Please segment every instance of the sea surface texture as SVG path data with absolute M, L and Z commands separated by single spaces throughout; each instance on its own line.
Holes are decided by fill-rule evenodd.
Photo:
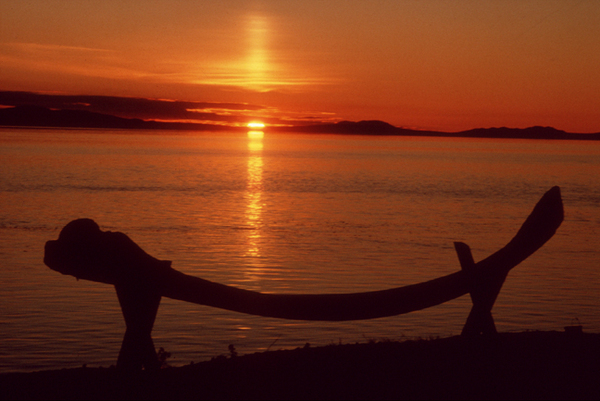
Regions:
M 75 218 L 93 218 L 103 230 L 124 232 L 155 258 L 172 261 L 175 270 L 232 286 L 268 293 L 339 293 L 378 290 L 421 282 L 460 270 L 452 242 L 461 240 L 471 246 L 476 262 L 501 248 L 511 239 L 542 195 L 555 184 L 561 187 L 566 217 L 558 232 L 542 249 L 511 271 L 492 311 L 498 330 L 506 332 L 533 330 L 563 330 L 564 326 L 582 324 L 584 331 L 600 332 L 600 143 L 579 141 L 513 140 L 360 136 L 301 134 L 185 133 L 142 131 L 19 129 L 0 129 L 0 372 L 115 365 L 125 327 L 114 287 L 61 275 L 43 265 L 44 242 L 57 238 L 63 226 Z M 443 337 L 459 334 L 472 305 L 468 295 L 442 305 L 396 317 L 350 322 L 310 322 L 263 318 L 163 298 L 153 331 L 155 346 L 172 353 L 167 362 L 176 366 L 229 354 L 230 343 L 239 354 L 278 349 L 388 339 Z

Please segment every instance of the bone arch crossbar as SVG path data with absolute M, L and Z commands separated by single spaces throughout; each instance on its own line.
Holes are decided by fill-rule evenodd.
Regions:
M 474 263 L 469 246 L 456 241 L 455 246 L 462 269 L 454 273 L 418 284 L 378 291 L 344 294 L 265 294 L 224 285 L 181 273 L 171 267 L 171 262 L 159 260 L 149 255 L 123 233 L 104 231 L 91 219 L 76 219 L 64 227 L 57 240 L 46 242 L 44 262 L 53 270 L 79 278 L 115 285 L 127 327 L 117 366 L 130 369 L 155 368 L 158 363 L 151 337 L 151 332 L 158 307 L 162 296 L 180 300 L 249 314 L 286 319 L 332 321 L 368 319 L 398 315 L 434 306 L 470 293 L 474 305 L 463 329 L 463 335 L 491 334 L 497 332 L 490 311 L 509 271 L 536 251 L 552 237 L 563 221 L 563 207 L 559 187 L 553 187 L 542 197 L 515 236 L 506 246 L 478 263 Z

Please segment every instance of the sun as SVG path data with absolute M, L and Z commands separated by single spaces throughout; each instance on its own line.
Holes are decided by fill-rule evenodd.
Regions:
M 261 129 L 265 128 L 265 124 L 261 122 L 257 122 L 253 121 L 255 122 L 249 122 L 247 125 L 248 128 L 253 129 Z

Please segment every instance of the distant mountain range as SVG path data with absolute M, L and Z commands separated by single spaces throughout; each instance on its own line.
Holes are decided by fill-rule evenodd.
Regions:
M 209 131 L 245 130 L 246 128 L 233 128 L 225 125 L 176 122 L 164 122 L 149 120 L 123 118 L 105 114 L 79 110 L 53 110 L 43 107 L 26 105 L 0 109 L 0 126 L 30 127 L 73 128 L 136 129 L 153 129 L 176 130 Z M 502 127 L 498 128 L 481 128 L 458 132 L 448 132 L 417 130 L 397 127 L 382 121 L 372 120 L 358 122 L 344 121 L 336 123 L 286 127 L 271 127 L 268 131 L 277 132 L 292 132 L 346 134 L 445 137 L 500 138 L 600 140 L 600 133 L 583 134 L 577 133 L 570 133 L 550 127 L 535 126 L 523 129 Z

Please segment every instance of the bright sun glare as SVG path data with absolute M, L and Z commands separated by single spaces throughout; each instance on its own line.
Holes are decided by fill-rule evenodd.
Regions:
M 251 122 L 247 124 L 247 127 L 251 129 L 261 129 L 265 127 L 265 124 L 260 122 Z

